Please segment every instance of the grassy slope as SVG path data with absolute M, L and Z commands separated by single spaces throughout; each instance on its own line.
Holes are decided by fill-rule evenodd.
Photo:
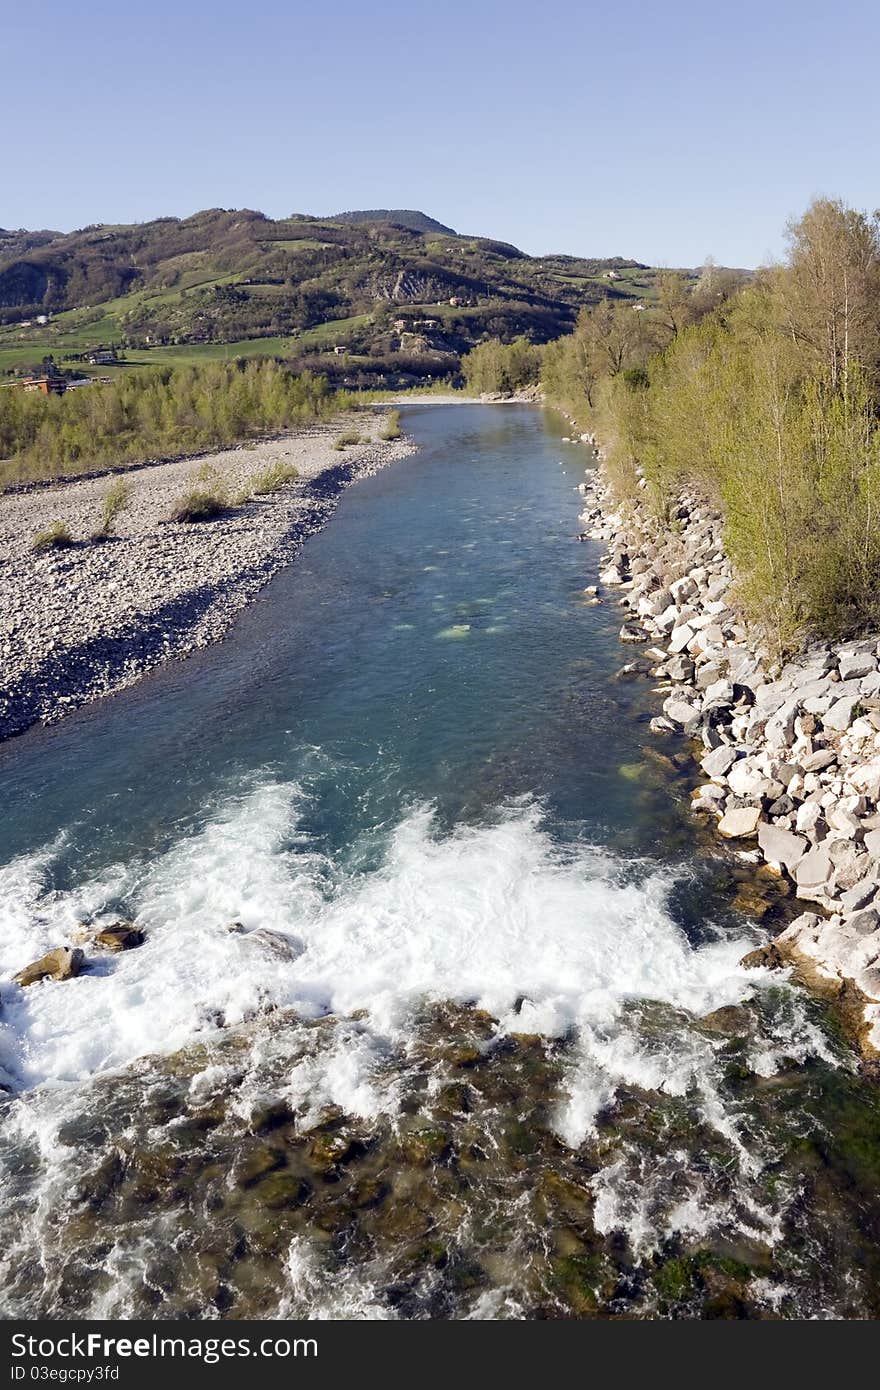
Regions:
M 329 348 L 342 339 L 356 356 L 371 353 L 370 336 L 386 333 L 397 313 L 438 318 L 461 350 L 489 334 L 510 337 L 523 330 L 540 341 L 567 329 L 579 307 L 608 293 L 649 300 L 655 271 L 620 266 L 618 281 L 604 280 L 600 263 L 573 258 L 512 256 L 496 244 L 478 239 L 297 218 L 277 222 L 215 210 L 178 223 L 155 223 L 142 228 L 91 228 L 27 252 L 28 261 L 92 268 L 93 290 L 68 293 L 78 305 L 55 312 L 47 326 L 0 325 L 0 373 L 35 364 L 48 352 L 64 367 L 66 355 L 133 337 L 121 368 L 90 369 L 106 376 L 125 369 L 262 354 L 288 356 Z M 298 294 L 333 295 L 339 306 L 322 321 L 295 332 L 273 330 Z M 212 294 L 227 285 L 246 301 L 245 331 L 236 332 L 234 309 L 225 325 Z M 176 343 L 154 347 L 144 342 L 153 316 L 172 321 Z M 109 295 L 101 290 L 120 266 L 137 275 L 138 283 L 129 293 Z M 416 285 L 399 303 L 383 298 L 376 287 L 393 285 L 401 271 Z M 448 299 L 461 282 L 461 295 L 478 303 L 450 307 Z M 212 315 L 207 342 L 191 341 L 205 332 L 205 314 Z M 0 279 L 13 260 L 0 261 Z

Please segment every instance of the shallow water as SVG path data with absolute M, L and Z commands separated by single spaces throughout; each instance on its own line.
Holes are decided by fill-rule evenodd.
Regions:
M 116 957 L 96 957 L 77 981 L 1 991 L 0 1078 L 10 1089 L 0 1124 L 0 1304 L 28 1315 L 416 1317 L 699 1316 L 876 1316 L 880 1306 L 880 1129 L 876 1091 L 821 1008 L 788 983 L 737 964 L 783 906 L 763 884 L 764 926 L 739 909 L 756 901 L 756 885 L 693 830 L 674 762 L 659 763 L 645 726 L 653 705 L 645 684 L 612 679 L 632 650 L 618 645 L 619 609 L 585 603 L 600 548 L 577 544 L 578 484 L 590 459 L 551 415 L 523 407 L 412 407 L 403 417 L 421 452 L 349 490 L 333 520 L 272 583 L 226 641 L 109 702 L 0 748 L 0 960 L 5 978 L 82 923 L 133 917 L 147 934 L 143 947 Z

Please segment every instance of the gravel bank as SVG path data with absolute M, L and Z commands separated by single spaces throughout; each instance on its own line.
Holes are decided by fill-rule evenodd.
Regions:
M 36 722 L 52 723 L 77 706 L 122 689 L 164 661 L 180 658 L 222 637 L 238 613 L 279 568 L 293 560 L 305 538 L 325 524 L 345 486 L 414 451 L 407 440 L 380 441 L 381 416 L 358 414 L 353 421 L 338 421 L 209 455 L 138 467 L 124 472 L 132 492 L 111 539 L 99 542 L 88 540 L 98 524 L 107 477 L 73 480 L 0 497 L 0 740 L 23 731 Z M 229 510 L 214 520 L 184 524 L 164 521 L 198 469 L 213 467 L 232 493 L 245 488 L 249 478 L 275 464 L 294 464 L 300 476 L 277 492 Z M 66 521 L 76 544 L 36 555 L 30 547 L 35 534 L 55 521 Z M 349 425 L 360 432 L 365 442 L 338 452 L 332 442 Z
M 589 536 L 610 542 L 599 579 L 630 610 L 620 638 L 639 652 L 628 671 L 658 680 L 664 710 L 650 725 L 656 736 L 682 731 L 697 742 L 697 756 L 704 779 L 693 793 L 693 813 L 716 821 L 719 834 L 753 862 L 763 862 L 790 880 L 793 894 L 808 908 L 770 944 L 746 957 L 746 964 L 771 968 L 793 963 L 807 983 L 837 998 L 852 1021 L 866 1055 L 880 1055 L 880 645 L 877 634 L 837 645 L 815 645 L 780 670 L 737 612 L 732 570 L 723 550 L 720 518 L 697 497 L 684 491 L 678 499 L 676 533 L 660 527 L 644 505 L 617 506 L 600 470 L 580 488 L 588 499 L 583 518 Z

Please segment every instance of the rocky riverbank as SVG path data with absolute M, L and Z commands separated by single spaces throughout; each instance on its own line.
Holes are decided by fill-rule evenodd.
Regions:
M 323 425 L 213 454 L 125 470 L 129 496 L 108 537 L 95 539 L 108 477 L 80 478 L 0 497 L 0 584 L 3 596 L 0 618 L 0 740 L 21 732 L 37 722 L 51 723 L 78 706 L 129 686 L 154 667 L 220 639 L 241 610 L 281 567 L 293 560 L 305 538 L 325 524 L 346 485 L 413 451 L 407 440 L 381 441 L 381 416 L 363 412 L 353 420 Z M 211 520 L 169 523 L 169 512 L 197 475 L 231 494 L 246 493 L 253 478 L 275 469 L 295 468 L 297 476 L 274 491 L 228 507 Z M 35 553 L 33 536 L 59 522 L 66 524 L 73 543 Z M 333 444 L 349 424 L 361 434 L 361 442 L 339 450 Z
M 627 668 L 657 680 L 664 704 L 650 727 L 657 736 L 681 731 L 693 740 L 704 780 L 693 790 L 693 813 L 717 821 L 717 832 L 744 854 L 788 877 L 805 910 L 773 941 L 746 958 L 747 963 L 771 967 L 792 964 L 808 982 L 846 1004 L 867 1055 L 880 1054 L 880 645 L 876 636 L 835 645 L 815 645 L 780 669 L 737 610 L 733 570 L 723 551 L 720 517 L 693 493 L 681 492 L 671 529 L 660 526 L 644 503 L 617 504 L 600 469 L 584 483 L 586 535 L 609 543 L 598 580 L 630 610 L 620 640 L 647 647 Z

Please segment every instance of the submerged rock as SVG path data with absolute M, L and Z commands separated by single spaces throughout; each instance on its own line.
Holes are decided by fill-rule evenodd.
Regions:
M 112 952 L 117 953 L 135 948 L 144 943 L 144 933 L 131 922 L 120 921 L 97 931 L 93 939 L 95 945 Z

